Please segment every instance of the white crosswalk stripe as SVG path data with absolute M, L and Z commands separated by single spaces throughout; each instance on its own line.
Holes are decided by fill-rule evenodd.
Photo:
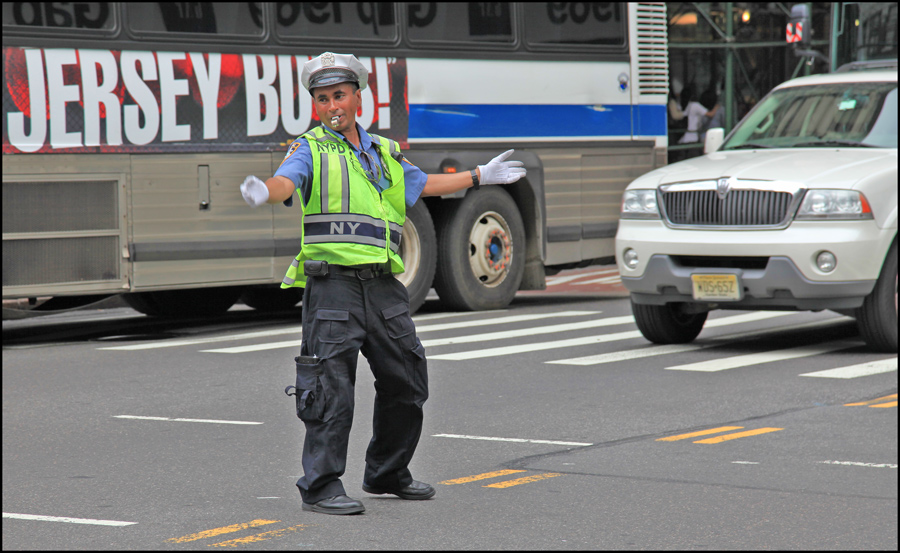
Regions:
M 634 322 L 633 316 L 623 316 L 582 322 L 528 328 L 456 337 L 421 341 L 424 347 L 429 347 L 465 343 L 470 343 L 528 336 L 539 335 L 591 328 L 620 325 Z
M 568 310 L 515 314 L 504 309 L 482 312 L 429 313 L 413 317 L 418 335 L 438 335 L 421 341 L 428 350 L 428 360 L 457 361 L 528 354 L 532 352 L 558 350 L 644 338 L 639 330 L 626 328 L 616 332 L 594 333 L 588 336 L 561 337 L 555 340 L 528 341 L 528 337 L 544 337 L 587 330 L 636 324 L 632 315 L 605 317 L 597 310 Z M 659 362 L 659 369 L 690 372 L 716 372 L 743 367 L 815 356 L 863 345 L 860 338 L 806 344 L 799 346 L 765 351 L 765 339 L 794 331 L 834 328 L 852 322 L 850 317 L 833 317 L 806 322 L 760 327 L 725 334 L 701 335 L 695 343 L 664 345 L 643 345 L 636 347 L 584 356 L 542 361 L 547 364 L 578 366 L 593 366 L 653 357 L 674 356 L 675 363 Z M 102 347 L 96 349 L 119 351 L 137 351 L 232 342 L 223 347 L 198 350 L 202 353 L 238 354 L 278 349 L 300 348 L 302 328 L 297 324 L 269 330 L 213 336 L 204 336 Z M 846 379 L 897 371 L 896 357 L 802 374 L 809 377 Z M 758 311 L 724 315 L 707 320 L 704 329 L 726 327 L 798 315 L 796 311 Z M 707 350 L 707 360 L 677 364 L 679 354 Z M 753 353 L 727 356 L 734 352 L 733 343 L 756 341 Z M 493 346 L 449 352 L 440 348 L 490 342 Z M 234 342 L 265 339 L 287 335 L 291 339 L 242 344 Z M 608 282 L 619 277 L 612 275 L 581 282 Z M 454 331 L 461 331 L 460 335 L 452 336 Z
M 430 332 L 501 324 L 559 317 L 569 317 L 595 315 L 602 313 L 598 311 L 564 311 L 553 313 L 543 313 L 483 319 L 470 321 L 429 325 L 418 327 L 415 331 L 419 334 Z M 204 350 L 201 352 L 234 354 L 285 348 L 300 347 L 301 340 L 296 340 Z M 444 345 L 444 343 L 460 343 L 498 339 L 496 334 L 507 334 L 503 337 L 516 337 L 529 330 L 503 332 L 462 337 L 446 342 L 441 340 L 431 341 L 423 341 L 423 346 L 436 345 Z M 613 319 L 604 319 L 582 323 L 574 323 L 578 325 L 605 326 L 611 324 L 622 324 L 633 321 L 633 317 L 628 316 L 626 321 L 616 322 L 605 322 Z M 483 338 L 493 334 L 494 338 Z M 546 330 L 554 327 L 542 327 Z M 568 325 L 556 325 L 564 327 Z
M 580 279 L 582 278 L 604 274 L 617 273 L 617 269 L 605 269 L 607 270 L 593 271 L 571 275 L 547 277 L 546 282 L 547 286 L 551 286 L 565 283 Z
M 461 352 L 447 354 L 429 355 L 429 359 L 442 360 L 463 360 L 502 356 L 537 351 L 541 351 L 624 340 L 643 337 L 639 330 L 583 337 L 547 342 L 541 342 L 502 347 L 495 347 L 490 349 Z M 708 328 L 761 320 L 793 314 L 795 312 L 764 311 L 720 318 L 705 322 L 705 327 Z
M 609 284 L 614 283 L 621 282 L 621 278 L 617 275 L 614 276 L 606 277 L 596 279 L 572 283 L 575 285 L 602 284 Z
M 802 374 L 798 376 L 844 379 L 848 379 L 890 372 L 898 370 L 898 359 L 896 356 L 891 358 L 848 366 Z
M 666 370 L 708 372 L 715 372 L 753 365 L 812 356 L 853 347 L 860 345 L 859 341 L 841 340 L 817 345 L 810 345 L 771 351 L 767 351 L 724 358 L 720 358 L 694 363 L 666 367 Z
M 99 350 L 110 350 L 129 351 L 164 348 L 227 341 L 234 340 L 258 338 L 290 334 L 299 334 L 302 329 L 298 325 L 281 329 L 212 337 L 175 340 L 166 340 L 119 346 L 104 347 L 96 348 Z
M 766 335 L 775 335 L 782 331 L 832 327 L 847 322 L 850 318 L 844 317 L 842 318 L 817 321 L 805 323 L 718 336 L 701 343 L 662 345 L 657 345 L 633 349 L 567 359 L 546 361 L 545 363 L 552 364 L 584 366 L 604 364 L 654 356 L 680 353 L 722 346 L 728 343 L 757 338 Z

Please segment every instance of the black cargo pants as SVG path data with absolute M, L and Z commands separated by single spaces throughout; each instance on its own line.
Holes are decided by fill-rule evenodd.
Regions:
M 378 489 L 397 489 L 409 485 L 413 480 L 408 467 L 417 445 L 422 428 L 423 405 L 428 396 L 426 363 L 424 349 L 417 337 L 409 311 L 409 299 L 406 287 L 390 274 L 362 281 L 356 276 L 333 275 L 325 277 L 309 277 L 304 293 L 301 356 L 319 358 L 311 362 L 309 376 L 320 390 L 314 405 L 300 412 L 306 428 L 302 457 L 304 475 L 297 482 L 303 501 L 311 504 L 325 498 L 345 494 L 340 478 L 345 471 L 347 450 L 354 409 L 354 391 L 358 353 L 363 352 L 374 375 L 376 392 L 374 408 L 373 434 L 367 450 L 364 483 Z

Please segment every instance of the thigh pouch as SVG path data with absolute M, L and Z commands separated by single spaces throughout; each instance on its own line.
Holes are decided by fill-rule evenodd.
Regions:
M 331 418 L 333 410 L 327 409 L 331 394 L 330 389 L 324 376 L 324 368 L 325 358 L 303 356 L 299 356 L 294 358 L 296 363 L 296 386 L 286 386 L 285 391 L 287 396 L 295 395 L 297 415 L 300 419 L 306 422 L 324 422 Z M 291 388 L 295 389 L 290 393 Z

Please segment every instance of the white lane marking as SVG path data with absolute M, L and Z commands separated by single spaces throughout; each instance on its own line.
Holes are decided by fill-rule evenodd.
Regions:
M 173 340 L 152 341 L 129 345 L 102 347 L 97 350 L 126 351 L 153 349 L 210 343 L 235 340 L 259 338 L 289 334 L 301 334 L 302 327 L 294 326 L 287 328 L 214 337 Z M 419 317 L 414 317 L 414 321 L 466 315 L 472 315 L 471 311 L 462 313 L 438 314 L 426 315 Z M 259 349 L 274 349 L 284 347 L 294 347 L 294 341 L 276 343 L 271 347 L 263 347 Z M 452 326 L 448 328 L 455 328 L 461 326 L 476 326 L 480 324 L 492 324 L 479 321 L 471 323 L 457 323 L 456 327 Z M 574 316 L 574 314 L 590 314 L 598 312 L 563 312 L 554 316 Z M 501 313 L 507 310 L 495 310 L 482 313 Z M 534 315 L 530 318 L 539 318 L 546 317 L 546 315 Z M 250 349 L 244 351 L 259 351 L 256 349 Z M 442 325 L 431 325 L 439 328 Z M 239 353 L 242 351 L 234 351 L 233 353 Z M 520 320 L 530 320 L 528 319 L 516 319 Z
M 647 347 L 638 349 L 626 350 L 562 360 L 553 360 L 544 362 L 550 364 L 575 365 L 581 366 L 601 364 L 661 355 L 679 353 L 701 349 L 706 346 L 691 344 L 673 344 Z
M 561 360 L 545 361 L 549 364 L 576 365 L 592 365 L 622 361 L 660 355 L 672 354 L 727 345 L 720 342 L 740 341 L 761 336 L 794 330 L 835 326 L 852 319 L 847 317 L 822 321 L 816 321 L 794 325 L 769 328 L 745 332 L 723 335 L 711 338 L 701 344 L 678 344 L 653 346 Z
M 520 315 L 441 324 L 427 325 L 416 328 L 416 335 L 427 332 L 501 324 L 559 317 L 570 317 L 594 315 L 602 313 L 601 311 L 562 311 L 564 312 L 544 313 Z M 300 340 L 287 341 L 203 350 L 200 352 L 235 354 L 283 348 L 298 347 L 302 344 Z M 514 333 L 509 336 L 525 335 L 523 330 L 518 335 Z M 426 341 L 423 345 L 428 346 L 430 342 Z M 479 341 L 477 336 L 473 341 Z
M 137 344 L 96 348 L 99 350 L 113 350 L 126 351 L 152 349 L 217 342 L 233 340 L 258 338 L 289 334 L 299 334 L 302 327 L 297 326 L 282 329 L 221 336 L 202 338 L 146 342 Z
M 437 313 L 429 314 L 415 315 L 412 317 L 415 322 L 421 321 L 452 317 L 464 316 L 473 314 L 470 310 L 465 312 Z M 489 314 L 506 312 L 509 310 L 503 309 L 501 310 L 491 310 L 478 312 L 482 314 Z
M 572 283 L 575 285 L 602 284 L 605 284 L 621 282 L 621 278 L 617 275 L 614 276 L 601 278 L 580 282 Z
M 715 372 L 753 365 L 813 356 L 834 351 L 851 348 L 860 345 L 859 341 L 841 340 L 840 341 L 769 351 L 760 352 L 687 364 L 667 367 L 666 370 L 709 372 Z
M 161 421 L 184 422 L 212 423 L 223 424 L 250 425 L 260 425 L 264 422 L 243 421 L 216 420 L 204 419 L 173 418 L 163 417 L 135 416 L 127 415 L 118 415 L 113 418 L 147 420 Z
M 465 435 L 445 434 L 437 434 L 432 437 L 439 437 L 465 439 L 495 441 L 542 444 L 580 446 L 587 446 L 594 445 L 591 443 L 571 442 L 561 441 L 541 440 L 525 439 L 478 436 Z
M 546 282 L 547 286 L 551 286 L 568 282 L 582 278 L 615 272 L 617 272 L 617 269 L 605 269 L 607 270 L 593 271 L 572 275 L 559 276 L 546 278 Z
M 898 357 L 893 357 L 880 360 L 842 367 L 802 374 L 798 376 L 829 378 L 848 379 L 878 374 L 890 372 L 898 370 Z
M 239 346 L 224 348 L 200 350 L 200 352 L 209 353 L 226 353 L 231 354 L 251 352 L 275 349 L 294 347 L 299 348 L 302 342 L 301 340 L 291 340 L 289 341 L 284 341 L 250 345 L 246 346 Z
M 488 326 L 492 325 L 552 318 L 557 317 L 573 317 L 580 316 L 597 315 L 602 313 L 602 311 L 560 311 L 562 312 L 539 313 L 524 315 L 519 315 L 495 318 L 481 319 L 469 321 L 422 326 L 416 328 L 416 333 L 447 330 L 477 326 Z
M 59 522 L 82 524 L 100 525 L 109 526 L 125 526 L 139 524 L 136 522 L 132 522 L 109 520 L 79 518 L 52 516 L 25 514 L 2 512 L 3 518 Z
M 639 330 L 617 333 L 547 342 L 542 342 L 511 346 L 447 354 L 429 355 L 428 359 L 453 360 L 463 360 L 510 355 L 528 352 L 579 346 L 638 338 L 643 337 Z M 755 321 L 787 315 L 796 314 L 796 312 L 764 311 L 719 318 L 707 322 L 705 328 L 716 327 Z
M 759 462 L 743 461 L 732 461 L 732 464 L 739 464 L 752 465 L 756 465 L 760 464 Z
M 572 323 L 545 326 L 514 330 L 439 339 L 428 340 L 422 341 L 423 346 L 427 347 L 445 345 L 495 340 L 535 335 L 541 335 L 590 328 L 626 324 L 635 322 L 633 316 L 616 317 Z
M 861 462 L 841 461 L 827 460 L 825 461 L 820 461 L 819 464 L 830 464 L 837 465 L 856 466 L 878 468 L 898 468 L 898 464 L 878 463 L 867 463 Z

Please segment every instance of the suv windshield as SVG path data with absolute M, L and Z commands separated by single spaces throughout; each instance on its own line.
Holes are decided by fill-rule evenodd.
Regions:
M 857 82 L 791 87 L 775 91 L 763 99 L 746 117 L 723 146 L 722 150 L 747 148 L 832 147 L 837 146 L 897 148 L 897 82 Z

